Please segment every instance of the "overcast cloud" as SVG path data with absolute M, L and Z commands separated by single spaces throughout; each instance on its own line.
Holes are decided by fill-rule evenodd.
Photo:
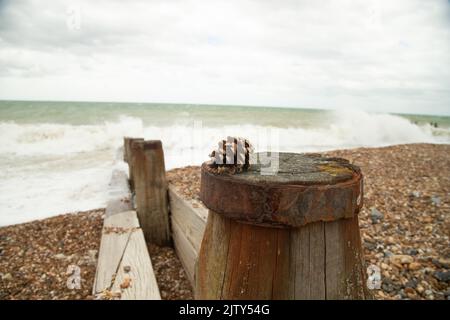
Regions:
M 329 108 L 352 107 L 379 111 L 450 114 L 450 4 L 449 0 L 281 1 L 244 0 L 234 1 L 174 1 L 162 0 L 140 1 L 98 0 L 94 1 L 0 0 L 0 99 L 76 100 L 174 102 Z

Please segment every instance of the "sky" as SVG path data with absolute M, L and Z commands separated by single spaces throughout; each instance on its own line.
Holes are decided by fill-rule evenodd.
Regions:
M 372 111 L 405 113 L 450 114 L 450 0 L 370 0 L 360 1 L 245 0 L 209 1 L 187 0 L 128 0 L 78 0 L 0 0 L 0 99 L 34 100 L 119 101 L 220 104 L 323 108 L 358 108 Z

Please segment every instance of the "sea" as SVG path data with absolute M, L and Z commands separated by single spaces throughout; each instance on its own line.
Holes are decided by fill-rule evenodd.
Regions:
M 217 145 L 218 141 L 229 136 L 245 137 L 251 141 L 257 151 L 278 151 L 307 152 L 360 147 L 376 147 L 407 143 L 450 143 L 450 117 L 436 116 L 374 113 L 352 109 L 332 110 L 214 105 L 134 103 L 17 101 L 0 101 L 0 226 L 15 224 L 66 213 L 105 207 L 108 198 L 107 187 L 113 170 L 127 170 L 122 155 L 124 136 L 161 140 L 164 148 L 166 169 L 199 164 L 208 159 L 208 155 Z

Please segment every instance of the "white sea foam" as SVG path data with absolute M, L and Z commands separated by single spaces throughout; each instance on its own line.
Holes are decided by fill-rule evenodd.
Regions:
M 137 117 L 121 116 L 117 121 L 99 123 L 94 125 L 44 124 L 20 124 L 13 122 L 0 122 L 0 225 L 14 224 L 61 213 L 104 207 L 107 199 L 107 185 L 113 168 L 127 168 L 117 151 L 122 144 L 124 136 L 132 136 L 163 140 L 167 169 L 203 162 L 218 140 L 229 135 L 237 135 L 246 137 L 255 144 L 257 150 L 292 151 L 297 152 L 314 151 L 365 146 L 382 146 L 403 143 L 425 142 L 436 143 L 450 143 L 448 130 L 416 125 L 401 117 L 383 114 L 370 114 L 365 112 L 352 110 L 335 113 L 333 121 L 312 128 L 276 127 L 266 127 L 251 125 L 230 125 L 223 127 L 202 127 L 200 122 L 183 121 L 166 127 L 146 125 Z M 439 135 L 432 135 L 437 130 L 441 130 Z

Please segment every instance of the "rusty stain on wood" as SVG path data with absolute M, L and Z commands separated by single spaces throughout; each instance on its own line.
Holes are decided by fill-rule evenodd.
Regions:
M 261 165 L 252 165 L 249 171 L 233 175 L 211 173 L 207 164 L 203 164 L 202 169 L 201 199 L 208 208 L 219 214 L 248 223 L 281 227 L 286 226 L 299 226 L 318 221 L 332 221 L 336 219 L 353 217 L 362 207 L 362 201 L 356 203 L 358 198 L 362 199 L 362 190 L 361 185 L 362 175 L 359 169 L 344 159 L 320 157 L 316 155 L 309 155 L 285 153 L 279 153 L 279 172 L 275 175 L 261 175 Z

